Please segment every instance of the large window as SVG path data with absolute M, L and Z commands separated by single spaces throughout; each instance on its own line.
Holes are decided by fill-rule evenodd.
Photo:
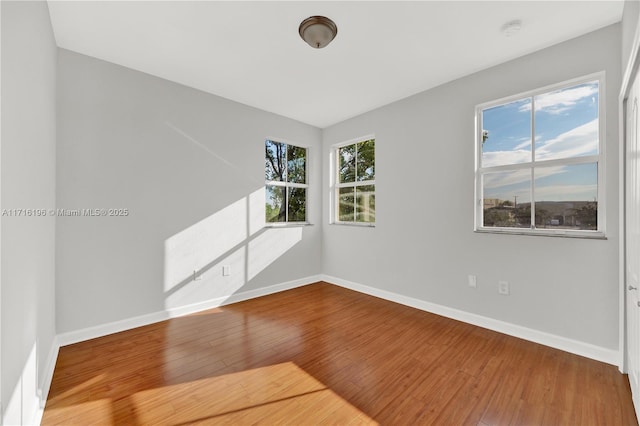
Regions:
M 335 223 L 350 223 L 371 224 L 375 223 L 375 140 L 371 138 L 353 143 L 343 144 L 335 148 L 336 167 L 335 194 L 336 205 Z
M 574 236 L 604 236 L 603 130 L 604 122 L 600 105 L 603 86 L 603 74 L 482 105 L 477 107 L 476 211 L 476 230 L 487 231 Z
M 307 192 L 308 188 L 307 177 L 307 149 L 278 141 L 265 140 L 265 153 L 266 223 L 276 223 L 307 222 Z

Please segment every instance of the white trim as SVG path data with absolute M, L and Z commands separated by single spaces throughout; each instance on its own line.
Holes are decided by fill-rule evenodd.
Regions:
M 321 281 L 411 307 L 530 341 L 614 365 L 619 358 L 619 351 L 612 350 L 490 318 L 379 289 L 324 274 L 319 274 L 271 286 L 234 294 L 227 297 L 216 298 L 203 302 L 83 329 L 58 335 L 53 340 L 39 389 L 40 395 L 40 408 L 33 414 L 34 424 L 40 424 L 49 392 L 60 347 L 181 316 L 187 315 L 209 309 L 300 287 Z
M 476 108 L 480 109 L 484 109 L 509 103 L 520 100 L 523 98 L 532 97 L 572 86 L 573 85 L 577 85 L 597 80 L 601 81 L 604 80 L 605 71 L 599 71 L 589 74 L 573 78 L 556 83 L 511 95 L 506 96 L 502 98 L 478 104 Z
M 366 135 L 360 137 L 354 138 L 347 141 L 340 142 L 335 144 L 331 145 L 332 150 L 336 150 L 338 148 L 363 142 L 370 140 L 375 140 L 376 138 L 374 133 Z
M 597 163 L 597 230 L 591 232 L 595 232 L 595 238 L 606 238 L 606 232 L 606 123 L 606 71 L 600 71 L 584 76 L 575 78 L 532 90 L 476 105 L 475 112 L 475 153 L 474 230 L 492 233 L 512 233 L 500 231 L 509 228 L 501 227 L 487 227 L 483 226 L 484 206 L 484 188 L 482 180 L 486 173 L 531 169 L 530 189 L 531 201 L 531 228 L 518 228 L 518 234 L 568 236 L 565 232 L 547 228 L 542 228 L 540 233 L 535 225 L 535 188 L 534 171 L 543 167 Z M 598 82 L 598 154 L 594 155 L 544 160 L 535 160 L 535 96 L 545 94 L 592 82 Z M 505 164 L 486 167 L 482 165 L 482 135 L 484 131 L 483 118 L 483 110 L 520 101 L 531 97 L 531 159 L 525 163 Z M 585 232 L 588 239 L 589 232 Z
M 285 211 L 285 222 L 268 222 L 271 223 L 308 223 L 309 221 L 308 214 L 309 216 L 309 197 L 308 197 L 310 185 L 309 158 L 310 147 L 287 142 L 281 139 L 273 139 L 267 138 L 265 141 L 265 146 L 267 141 L 283 144 L 297 148 L 301 148 L 305 150 L 305 183 L 297 183 L 285 181 L 281 181 L 265 180 L 265 192 L 268 185 L 269 186 L 285 187 L 285 192 L 290 188 L 294 188 L 305 189 L 305 221 L 291 222 L 289 220 L 289 212 L 288 205 Z M 288 175 L 288 160 L 286 162 L 287 173 Z M 285 176 L 286 179 L 289 176 Z
M 42 377 L 38 386 L 39 408 L 33 416 L 34 420 L 33 424 L 40 425 L 42 420 L 46 403 L 50 389 L 58 355 L 60 346 L 58 337 L 54 336 L 45 367 L 42 373 Z
M 328 275 L 323 275 L 322 280 L 342 287 L 425 311 L 512 336 L 603 362 L 616 365 L 619 358 L 619 351 L 606 348 L 529 328 L 437 304 L 376 288 L 352 282 Z
M 622 79 L 618 100 L 619 162 L 618 173 L 619 185 L 619 263 L 618 267 L 619 271 L 619 342 L 620 354 L 618 364 L 619 370 L 623 373 L 627 373 L 626 346 L 627 342 L 626 335 L 626 305 L 625 301 L 626 287 L 626 243 L 625 239 L 626 227 L 625 225 L 626 221 L 625 213 L 626 209 L 625 200 L 625 185 L 626 161 L 625 157 L 626 145 L 625 119 L 626 115 L 624 105 L 632 80 L 639 65 L 638 55 L 640 52 L 640 21 L 636 26 L 631 48 Z M 640 418 L 640 407 L 636 407 L 636 413 Z
M 370 134 L 365 136 L 338 143 L 332 145 L 330 151 L 330 161 L 336 162 L 330 168 L 330 198 L 333 202 L 331 207 L 329 224 L 346 225 L 350 225 L 358 223 L 355 219 L 356 212 L 354 204 L 354 221 L 343 221 L 339 220 L 338 209 L 340 204 L 339 199 L 339 189 L 353 187 L 354 189 L 359 186 L 375 186 L 375 176 L 372 180 L 348 182 L 340 183 L 337 175 L 339 168 L 340 157 L 337 153 L 341 148 L 352 145 L 356 145 L 356 161 L 357 159 L 357 144 L 372 140 L 376 142 L 375 134 Z M 375 227 L 375 221 L 373 222 L 363 222 L 371 227 Z M 375 160 L 375 152 L 374 154 L 374 162 Z M 357 168 L 357 160 L 356 162 L 356 170 Z M 354 202 L 355 204 L 355 194 L 354 196 Z
M 270 286 L 224 296 L 193 304 L 139 316 L 64 333 L 58 335 L 59 346 L 64 346 L 123 331 L 202 311 L 283 291 L 288 290 L 321 281 L 320 274 Z
M 264 143 L 268 140 L 274 142 L 278 142 L 283 143 L 288 145 L 292 145 L 297 147 L 302 148 L 308 149 L 312 147 L 312 145 L 299 143 L 295 141 L 291 141 L 287 139 L 276 137 L 266 137 Z

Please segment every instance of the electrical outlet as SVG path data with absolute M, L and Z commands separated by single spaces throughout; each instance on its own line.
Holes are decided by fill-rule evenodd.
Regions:
M 230 274 L 230 265 L 224 265 L 222 268 L 222 275 L 225 276 L 229 276 Z
M 499 281 L 498 284 L 498 293 L 502 295 L 508 295 L 510 294 L 510 290 L 509 283 L 508 281 Z
M 477 279 L 475 275 L 468 275 L 468 286 L 474 288 L 478 287 L 477 286 Z

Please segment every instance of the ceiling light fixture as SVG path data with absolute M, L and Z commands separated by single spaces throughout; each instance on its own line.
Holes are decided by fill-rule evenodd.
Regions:
M 318 49 L 323 48 L 329 44 L 335 37 L 337 33 L 337 25 L 330 19 L 323 16 L 312 16 L 304 20 L 303 20 L 299 27 L 299 34 L 304 41 L 312 47 Z

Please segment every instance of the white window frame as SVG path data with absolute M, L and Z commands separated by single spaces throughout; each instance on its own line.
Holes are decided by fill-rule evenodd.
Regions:
M 475 113 L 476 130 L 475 135 L 475 188 L 474 231 L 481 232 L 503 234 L 534 235 L 602 239 L 606 239 L 605 229 L 606 223 L 605 160 L 606 117 L 605 72 L 603 71 L 507 97 L 477 105 Z M 598 138 L 599 150 L 597 155 L 535 161 L 535 110 L 534 97 L 539 95 L 592 81 L 598 81 L 599 88 L 598 103 L 598 115 L 599 123 Z M 535 200 L 533 172 L 538 167 L 559 166 L 588 163 L 597 163 L 597 198 L 598 202 L 597 221 L 597 230 L 582 230 L 539 228 L 535 228 Z M 482 140 L 483 134 L 482 112 L 489 108 L 524 99 L 530 97 L 532 102 L 531 115 L 532 156 L 530 162 L 488 167 L 481 167 L 482 155 Z M 531 228 L 483 227 L 484 201 L 482 179 L 484 174 L 491 172 L 522 170 L 530 169 L 532 174 L 531 185 Z
M 292 142 L 282 138 L 276 138 L 268 137 L 264 139 L 263 146 L 268 141 L 280 143 L 298 148 L 301 148 L 305 150 L 305 184 L 283 181 L 270 181 L 265 179 L 265 196 L 266 194 L 266 186 L 275 186 L 284 187 L 286 192 L 290 188 L 302 188 L 306 189 L 305 209 L 305 221 L 289 221 L 288 214 L 288 207 L 285 211 L 286 220 L 283 222 L 270 222 L 266 221 L 266 212 L 264 216 L 265 227 L 274 227 L 299 226 L 310 225 L 309 216 L 309 166 L 310 168 L 309 156 L 310 150 L 308 146 L 294 142 Z
M 340 221 L 338 212 L 339 204 L 339 188 L 376 185 L 376 179 L 364 181 L 345 183 L 340 183 L 338 175 L 339 165 L 339 161 L 338 150 L 343 147 L 356 144 L 367 141 L 372 139 L 377 141 L 374 134 L 370 134 L 333 145 L 331 149 L 330 160 L 331 168 L 330 172 L 331 180 L 331 195 L 330 212 L 331 224 L 340 225 L 364 227 L 375 227 L 375 222 Z

